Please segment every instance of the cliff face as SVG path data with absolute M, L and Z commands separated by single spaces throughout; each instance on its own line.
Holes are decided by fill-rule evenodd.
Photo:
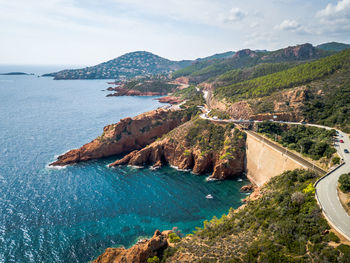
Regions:
M 178 127 L 161 139 L 138 151 L 134 151 L 124 157 L 124 158 L 113 163 L 109 166 L 125 165 L 126 164 L 138 166 L 149 165 L 160 166 L 168 164 L 184 170 L 191 170 L 197 174 L 212 172 L 211 178 L 218 179 L 225 179 L 233 177 L 240 174 L 244 171 L 245 145 L 245 134 L 229 125 L 217 125 L 205 120 L 197 119 L 197 120 L 188 122 Z
M 139 115 L 133 118 L 126 118 L 115 124 L 109 125 L 105 127 L 102 135 L 78 149 L 72 150 L 58 157 L 57 161 L 51 164 L 61 166 L 88 160 L 101 158 L 123 153 L 142 148 L 156 140 L 159 137 L 167 133 L 173 129 L 191 118 L 191 112 L 185 110 L 173 111 L 168 111 L 160 109 Z
M 305 86 L 302 86 L 291 89 L 275 93 L 270 96 L 257 99 L 253 99 L 232 103 L 228 103 L 224 100 L 219 100 L 213 96 L 210 99 L 209 104 L 212 109 L 216 109 L 227 112 L 233 119 L 243 119 L 268 120 L 273 118 L 273 116 L 277 116 L 278 120 L 293 121 L 301 121 L 303 118 L 302 110 L 309 93 L 309 89 Z
M 93 263 L 117 263 L 121 262 L 128 263 L 142 263 L 147 262 L 147 259 L 155 256 L 159 256 L 162 251 L 168 247 L 168 243 L 167 238 L 170 231 L 163 231 L 162 233 L 158 230 L 156 230 L 152 239 L 139 241 L 136 245 L 128 249 L 122 248 L 107 248 L 104 253 L 97 258 Z

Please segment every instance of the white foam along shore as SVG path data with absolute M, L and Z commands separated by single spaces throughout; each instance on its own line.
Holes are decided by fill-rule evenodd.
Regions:
M 181 169 L 176 166 L 172 165 L 170 165 L 170 167 L 177 170 L 178 171 L 185 172 L 189 172 L 192 170 L 190 169 Z
M 136 169 L 142 169 L 146 167 L 143 166 L 131 165 L 127 165 L 130 167 Z
M 47 165 L 46 163 L 45 169 L 52 170 L 61 170 L 67 168 L 68 165 L 60 166 L 55 166 L 50 164 L 52 163 L 48 163 Z

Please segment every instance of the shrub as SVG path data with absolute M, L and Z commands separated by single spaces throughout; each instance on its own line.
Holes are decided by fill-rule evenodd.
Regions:
M 147 263 L 159 263 L 160 261 L 160 260 L 157 256 L 153 256 L 155 257 L 149 258 L 147 259 Z
M 175 233 L 170 233 L 169 236 L 169 242 L 172 243 L 176 243 L 180 241 L 182 239 Z
M 305 201 L 305 197 L 303 193 L 299 192 L 296 192 L 292 194 L 291 199 L 292 202 L 297 204 L 300 205 L 304 203 Z
M 340 183 L 339 187 L 344 193 L 349 192 L 350 192 L 350 173 L 348 174 L 344 174 L 340 176 L 339 181 L 339 185 Z
M 309 193 L 315 194 L 315 190 L 314 186 L 310 183 L 304 190 L 303 188 L 303 192 L 308 194 Z
M 329 232 L 328 236 L 328 240 L 331 241 L 338 243 L 340 242 L 340 240 L 338 236 L 332 232 Z
M 337 156 L 332 159 L 332 164 L 335 165 L 340 164 L 340 158 Z

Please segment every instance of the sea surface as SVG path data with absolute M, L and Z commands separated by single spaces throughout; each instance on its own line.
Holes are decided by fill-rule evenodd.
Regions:
M 217 182 L 206 182 L 206 176 L 196 176 L 188 172 L 181 172 L 169 167 L 153 171 L 148 168 L 140 169 L 124 167 L 110 169 L 105 166 L 119 156 L 70 166 L 63 169 L 50 169 L 47 165 L 54 160 L 56 156 L 70 149 L 79 147 L 100 135 L 105 125 L 118 122 L 122 118 L 136 115 L 156 108 L 161 105 L 151 97 L 105 97 L 107 85 L 106 80 L 77 80 L 55 81 L 51 78 L 39 77 L 35 76 L 0 76 L 0 262 L 87 262 L 93 260 L 108 247 L 122 245 L 129 247 L 140 238 L 151 236 L 156 229 L 166 230 L 176 226 L 185 234 L 190 233 L 205 220 L 228 212 L 230 207 L 238 208 L 246 195 L 239 192 L 239 188 L 248 182 L 244 177 L 231 181 Z M 21 71 L 32 73 L 47 73 L 62 68 L 58 67 L 38 67 L 0 66 L 0 72 Z M 214 199 L 205 199 L 208 194 L 213 195 Z

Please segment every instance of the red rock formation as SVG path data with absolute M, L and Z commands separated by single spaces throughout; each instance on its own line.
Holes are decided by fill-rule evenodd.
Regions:
M 117 263 L 121 262 L 126 263 L 143 263 L 147 262 L 147 259 L 155 256 L 159 256 L 162 251 L 168 247 L 168 243 L 167 239 L 171 231 L 163 231 L 162 233 L 158 230 L 156 230 L 152 238 L 147 240 L 140 241 L 132 247 L 128 249 L 122 248 L 107 248 L 104 253 L 97 258 L 93 263 Z
M 166 97 L 162 97 L 157 99 L 160 103 L 164 103 L 175 104 L 181 103 L 183 100 L 180 99 L 180 98 L 172 96 L 168 96 Z
M 233 57 L 236 58 L 252 57 L 257 57 L 257 53 L 256 52 L 249 49 L 242 49 L 244 50 L 237 51 Z
M 247 184 L 249 185 L 245 185 L 241 187 L 240 191 L 243 192 L 249 192 L 253 190 L 255 189 L 253 188 L 255 188 L 253 184 Z
M 193 173 L 200 174 L 212 172 L 211 178 L 221 180 L 231 178 L 242 173 L 244 170 L 244 160 L 245 156 L 244 152 L 245 142 L 243 137 L 237 140 L 236 150 L 231 158 L 223 158 L 227 152 L 223 149 L 219 151 L 209 150 L 211 151 L 202 151 L 199 146 L 191 147 L 186 141 L 187 132 L 193 124 L 190 121 L 177 128 L 164 138 L 153 143 L 139 151 L 134 151 L 127 155 L 123 158 L 114 162 L 109 166 L 128 165 L 139 166 L 150 165 L 159 166 L 168 164 L 183 170 L 192 170 Z M 235 137 L 240 135 L 231 135 Z
M 61 166 L 88 160 L 101 158 L 132 151 L 136 149 L 140 149 L 151 143 L 164 134 L 165 134 L 181 124 L 189 120 L 190 116 L 186 115 L 184 111 L 168 111 L 160 109 L 139 115 L 133 118 L 128 118 L 122 119 L 119 123 L 106 126 L 104 129 L 103 134 L 91 142 L 78 149 L 72 150 L 58 157 L 58 160 L 51 164 Z

